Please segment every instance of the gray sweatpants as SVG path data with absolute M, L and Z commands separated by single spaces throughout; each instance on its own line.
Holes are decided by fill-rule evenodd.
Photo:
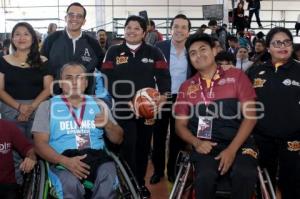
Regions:
M 118 181 L 117 177 L 115 164 L 112 162 L 106 162 L 98 167 L 96 180 L 95 180 L 93 189 L 92 190 L 93 193 L 91 199 L 112 199 L 116 198 L 116 190 L 118 185 Z M 56 169 L 55 167 L 51 167 L 51 171 L 55 173 L 59 178 L 62 184 L 63 192 L 63 199 L 84 199 L 85 190 L 78 178 L 73 175 L 70 171 L 66 170 Z

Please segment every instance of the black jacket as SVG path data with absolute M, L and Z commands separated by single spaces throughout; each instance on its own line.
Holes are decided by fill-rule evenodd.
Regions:
M 261 7 L 260 1 L 262 0 L 249 0 L 247 1 L 248 3 L 248 10 L 252 9 L 250 8 L 260 9 Z
M 299 120 L 300 116 L 300 63 L 291 59 L 290 61 L 280 67 L 276 70 L 271 61 L 269 61 L 261 65 L 254 66 L 249 69 L 248 74 L 256 91 L 257 97 L 257 101 L 262 103 L 264 107 L 264 111 L 258 111 L 257 114 L 264 114 L 263 118 L 258 120 L 255 130 L 256 133 L 276 138 L 287 139 L 285 140 L 294 139 L 300 139 L 300 124 Z
M 116 102 L 115 110 L 117 114 L 128 115 L 129 112 L 123 111 L 118 112 L 118 108 L 128 109 L 127 102 L 131 100 L 137 91 L 143 88 L 149 87 L 153 88 L 157 87 L 160 93 L 169 93 L 171 88 L 171 81 L 169 69 L 165 58 L 159 49 L 143 42 L 141 46 L 134 51 L 130 50 L 124 41 L 124 43 L 120 45 L 111 46 L 108 50 L 104 59 L 101 70 L 108 80 L 108 87 L 109 93 L 111 93 Z M 125 102 L 122 105 L 121 102 Z
M 97 40 L 93 38 L 84 32 L 82 32 L 82 35 L 76 43 L 75 54 L 73 51 L 73 44 L 72 40 L 68 36 L 66 30 L 57 31 L 49 35 L 45 40 L 42 47 L 41 52 L 44 56 L 48 58 L 50 67 L 51 67 L 53 75 L 56 80 L 60 78 L 59 76 L 60 70 L 63 65 L 71 61 L 75 61 L 78 62 L 86 67 L 88 73 L 93 73 L 96 68 L 100 68 L 104 55 L 99 44 L 98 44 Z M 93 83 L 92 78 L 89 79 L 88 94 L 93 94 L 94 92 L 92 91 Z

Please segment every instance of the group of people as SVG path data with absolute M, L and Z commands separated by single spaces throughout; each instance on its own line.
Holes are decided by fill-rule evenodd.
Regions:
M 175 170 L 176 158 L 180 150 L 184 150 L 188 145 L 192 146 L 191 159 L 195 167 L 195 187 L 196 198 L 214 198 L 216 181 L 225 174 L 231 179 L 233 199 L 248 199 L 252 197 L 257 179 L 257 164 L 269 171 L 274 186 L 280 190 L 283 199 L 300 198 L 300 126 L 298 120 L 300 113 L 300 64 L 293 59 L 293 38 L 289 30 L 279 27 L 271 29 L 265 39 L 257 38 L 254 45 L 254 52 L 247 46 L 242 45 L 244 36 L 237 37 L 228 35 L 223 27 L 224 33 L 218 34 L 215 21 L 210 23 L 211 35 L 198 32 L 190 36 L 191 23 L 188 17 L 182 14 L 176 15 L 171 22 L 171 39 L 150 44 L 144 40 L 149 32 L 146 21 L 141 16 L 129 16 L 124 24 L 124 41 L 118 45 L 109 46 L 104 29 L 97 32 L 98 41 L 81 30 L 86 20 L 86 9 L 80 3 L 73 3 L 68 6 L 65 17 L 66 25 L 65 29 L 47 35 L 40 51 L 36 34 L 32 26 L 24 22 L 19 23 L 12 29 L 11 42 L 13 52 L 0 58 L 0 97 L 1 101 L 0 140 L 0 169 L 0 198 L 17 198 L 18 190 L 23 181 L 23 172 L 29 172 L 34 168 L 38 156 L 49 163 L 49 176 L 59 198 L 82 198 L 89 193 L 91 198 L 115 198 L 118 179 L 115 166 L 105 152 L 110 144 L 117 145 L 119 155 L 127 162 L 141 188 L 140 192 L 146 199 L 152 196 L 145 184 L 145 176 L 153 137 L 152 158 L 154 171 L 149 184 L 157 184 L 165 175 L 165 167 L 168 180 L 173 183 L 176 177 Z M 155 101 L 160 110 L 154 124 L 149 125 L 144 119 L 136 116 L 129 104 L 137 91 L 147 87 L 156 88 L 160 94 Z M 169 145 L 166 146 L 166 140 L 169 132 Z M 93 186 L 85 186 L 89 181 Z M 165 158 L 166 147 L 169 152 Z

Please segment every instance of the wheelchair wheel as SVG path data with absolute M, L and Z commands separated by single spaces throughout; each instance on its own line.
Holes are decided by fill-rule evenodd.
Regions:
M 176 163 L 176 167 L 178 172 L 175 173 L 177 173 L 176 177 L 177 176 L 174 183 L 172 191 L 169 198 L 172 199 L 179 199 L 183 198 L 183 195 L 188 195 L 188 196 L 192 193 L 193 175 L 193 171 L 192 173 L 193 168 L 192 167 L 192 163 L 190 163 L 189 156 L 189 154 L 181 151 L 178 155 Z
M 276 195 L 270 178 L 268 171 L 265 169 L 262 170 L 259 166 L 258 169 L 258 173 L 259 183 L 261 185 L 257 187 L 261 189 L 258 190 L 258 195 L 257 195 L 259 199 L 276 199 Z
M 21 198 L 28 199 L 43 199 L 45 183 L 46 179 L 46 173 L 44 161 L 40 160 L 37 162 L 37 164 L 31 173 L 27 175 L 27 176 L 24 183 L 23 190 L 23 197 Z
M 131 170 L 126 162 L 118 158 L 114 153 L 107 151 L 107 154 L 112 158 L 116 165 L 117 173 L 119 181 L 118 194 L 118 198 L 127 199 L 140 199 L 141 197 L 138 191 L 139 190 L 139 186 Z

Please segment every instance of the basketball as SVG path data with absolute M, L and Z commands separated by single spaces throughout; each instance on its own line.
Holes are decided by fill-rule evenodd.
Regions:
M 147 119 L 153 119 L 157 113 L 158 106 L 157 105 L 154 99 L 159 97 L 161 95 L 160 94 L 156 89 L 152 88 L 144 88 L 139 90 L 138 90 L 136 94 L 133 99 L 133 108 L 137 116 Z

